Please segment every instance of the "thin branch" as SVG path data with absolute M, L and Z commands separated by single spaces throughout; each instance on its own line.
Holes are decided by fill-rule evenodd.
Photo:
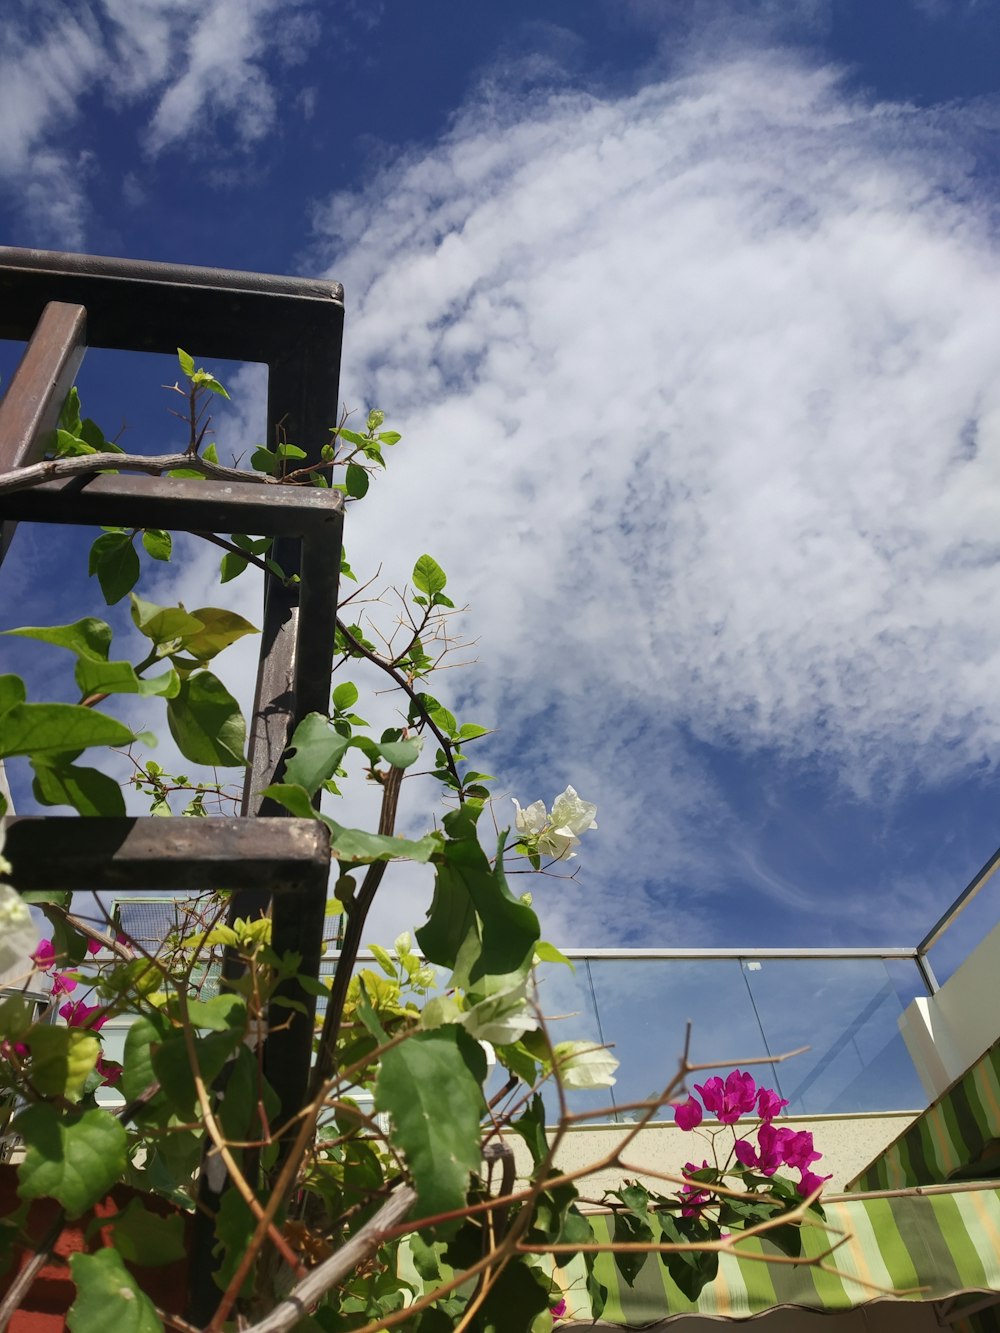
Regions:
M 262 1320 L 250 1326 L 245 1333 L 285 1333 L 297 1324 L 331 1287 L 342 1281 L 376 1251 L 389 1231 L 402 1221 L 416 1200 L 416 1193 L 411 1187 L 403 1185 L 388 1201 L 337 1253 L 316 1267 Z
M 127 470 L 157 475 L 177 469 L 196 470 L 209 479 L 241 482 L 253 484 L 282 484 L 276 479 L 260 473 L 222 466 L 187 452 L 156 456 L 139 455 L 109 452 L 55 458 L 0 474 L 0 494 L 23 490 L 47 481 L 101 472 Z

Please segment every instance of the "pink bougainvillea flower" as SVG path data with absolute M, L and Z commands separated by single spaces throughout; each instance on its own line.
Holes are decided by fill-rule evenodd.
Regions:
M 702 1122 L 703 1114 L 701 1105 L 693 1096 L 688 1098 L 687 1102 L 674 1105 L 674 1118 L 677 1125 L 684 1131 L 691 1131 Z
M 45 972 L 54 965 L 56 955 L 52 940 L 41 940 L 31 956 L 36 968 Z
M 61 994 L 70 994 L 76 989 L 78 982 L 70 975 L 65 973 L 55 972 L 52 978 L 52 987 L 51 992 L 52 996 L 57 996 Z
M 14 1056 L 22 1058 L 30 1054 L 30 1049 L 26 1044 L 19 1042 L 12 1042 L 5 1038 L 0 1044 L 0 1058 L 9 1060 Z
M 87 940 L 87 952 L 92 956 L 98 954 L 104 946 L 101 941 L 92 938 Z
M 825 1176 L 819 1176 L 807 1170 L 802 1170 L 801 1177 L 797 1187 L 800 1194 L 805 1197 L 821 1186 L 825 1181 L 831 1179 L 832 1173 Z
M 792 1132 L 784 1128 L 776 1129 L 768 1121 L 759 1127 L 757 1149 L 746 1139 L 738 1140 L 734 1146 L 735 1155 L 743 1165 L 760 1171 L 762 1175 L 771 1176 L 784 1162 L 784 1142 Z
M 757 1112 L 760 1118 L 765 1121 L 770 1121 L 780 1114 L 781 1110 L 789 1104 L 787 1099 L 780 1098 L 774 1090 L 761 1087 L 758 1091 L 757 1098 Z
M 95 1066 L 98 1073 L 104 1078 L 105 1084 L 112 1086 L 116 1084 L 121 1078 L 123 1071 L 122 1065 L 113 1061 L 106 1061 L 103 1056 L 99 1056 Z
M 789 1130 L 784 1130 L 785 1138 L 782 1150 L 784 1163 L 796 1169 L 806 1171 L 811 1163 L 820 1159 L 821 1154 L 814 1150 L 813 1137 L 811 1133 L 807 1131 L 794 1132 Z
M 567 1310 L 567 1305 L 564 1296 L 555 1304 L 549 1307 L 549 1311 L 553 1319 L 557 1319 L 565 1317 Z
M 687 1217 L 698 1216 L 705 1205 L 711 1201 L 712 1195 L 696 1182 L 687 1184 L 681 1187 L 680 1194 L 685 1197 L 682 1201 L 681 1215 Z M 703 1160 L 702 1164 L 698 1166 L 690 1162 L 684 1164 L 683 1171 L 684 1177 L 689 1177 L 697 1171 L 708 1168 L 707 1160 Z
M 87 1006 L 82 1000 L 68 1002 L 59 1009 L 60 1016 L 64 1018 L 70 1027 L 86 1027 L 93 1031 L 98 1031 L 107 1022 L 107 1015 L 94 1019 L 90 1016 L 100 1014 L 100 1006 Z
M 732 1124 L 744 1113 L 756 1110 L 757 1088 L 753 1077 L 747 1072 L 733 1070 L 724 1081 L 718 1076 L 708 1079 L 704 1085 L 695 1085 L 695 1090 L 700 1093 L 706 1109 L 714 1113 L 721 1123 Z

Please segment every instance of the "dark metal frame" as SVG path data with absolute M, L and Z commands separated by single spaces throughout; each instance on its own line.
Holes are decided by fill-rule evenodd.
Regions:
M 251 916 L 271 905 L 275 950 L 302 954 L 302 973 L 319 975 L 330 854 L 326 831 L 318 822 L 294 819 L 258 794 L 281 776 L 282 758 L 296 724 L 311 711 L 328 712 L 343 521 L 343 502 L 335 490 L 118 473 L 48 481 L 0 496 L 1 560 L 18 520 L 258 534 L 276 538 L 271 554 L 287 575 L 300 575 L 298 584 L 266 577 L 261 647 L 241 819 L 186 820 L 29 818 L 11 820 L 7 843 L 24 887 L 165 889 L 231 888 L 231 915 Z M 0 247 L 0 338 L 31 341 L 0 405 L 0 473 L 41 460 L 87 346 L 170 353 L 185 345 L 199 357 L 263 362 L 268 367 L 268 441 L 280 430 L 306 453 L 302 466 L 318 463 L 337 419 L 344 290 L 335 282 Z M 293 982 L 283 992 L 302 1009 L 280 1008 L 280 1029 L 266 1041 L 265 1068 L 281 1099 L 283 1120 L 297 1112 L 305 1096 L 312 1053 L 314 997 Z

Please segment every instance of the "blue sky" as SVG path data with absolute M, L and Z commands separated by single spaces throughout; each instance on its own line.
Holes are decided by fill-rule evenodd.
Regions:
M 998 178 L 994 136 L 1000 110 L 1000 19 L 990 4 L 915 0 L 718 3 L 633 0 L 495 5 L 424 0 L 329 4 L 278 0 L 95 0 L 8 5 L 0 27 L 0 235 L 9 243 L 338 278 L 348 290 L 343 394 L 350 407 L 381 406 L 404 436 L 392 472 L 347 527 L 351 563 L 401 580 L 424 549 L 446 566 L 456 600 L 468 600 L 480 666 L 448 680 L 464 715 L 500 727 L 482 751 L 502 793 L 549 802 L 569 782 L 600 808 L 574 884 L 535 886 L 549 936 L 570 945 L 912 944 L 1000 843 L 1000 596 L 997 485 L 1000 464 Z M 124 416 L 133 447 L 161 447 L 172 435 L 159 386 L 173 369 L 91 353 L 82 380 L 86 407 L 111 433 Z M 63 579 L 64 549 L 26 530 L 5 573 L 5 623 L 74 618 L 90 589 Z M 262 389 L 255 371 L 230 368 L 236 406 L 216 421 L 223 457 L 261 440 Z M 192 548 L 188 564 L 148 586 L 162 600 L 208 601 L 214 557 Z M 416 923 L 425 889 L 403 877 L 386 895 L 373 935 Z M 60 679 L 36 646 L 14 645 L 4 660 L 42 685 Z M 429 795 L 412 789 L 404 817 L 414 829 L 430 817 Z M 234 652 L 226 679 L 247 693 L 253 664 Z M 258 593 L 249 581 L 232 586 L 252 618 Z

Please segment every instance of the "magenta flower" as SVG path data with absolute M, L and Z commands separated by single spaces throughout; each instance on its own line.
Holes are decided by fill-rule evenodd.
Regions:
M 91 938 L 87 942 L 86 948 L 88 953 L 93 956 L 100 952 L 103 947 L 102 941 Z
M 120 1079 L 123 1072 L 123 1068 L 121 1064 L 113 1061 L 106 1061 L 101 1054 L 98 1058 L 95 1066 L 97 1071 L 104 1079 L 105 1085 L 114 1086 Z
M 773 1090 L 761 1087 L 758 1091 L 757 1100 L 757 1113 L 762 1120 L 768 1122 L 780 1114 L 781 1110 L 789 1104 L 787 1099 L 783 1099 Z
M 46 971 L 54 965 L 56 955 L 52 940 L 41 940 L 30 957 L 38 970 Z
M 64 1018 L 70 1027 L 86 1027 L 96 1032 L 107 1022 L 107 1014 L 92 1021 L 91 1016 L 100 1013 L 100 1006 L 87 1006 L 81 999 L 75 1002 L 68 1002 L 59 1009 L 60 1016 Z
M 51 992 L 52 996 L 57 996 L 61 994 L 69 994 L 76 989 L 78 982 L 69 974 L 57 972 L 53 974 Z
M 694 1129 L 702 1122 L 703 1114 L 701 1104 L 692 1096 L 684 1103 L 675 1105 L 674 1110 L 675 1123 L 684 1131 L 690 1131 Z
M 783 1157 L 785 1164 L 803 1171 L 807 1170 L 811 1163 L 820 1159 L 821 1154 L 814 1150 L 812 1133 L 805 1131 L 795 1132 L 785 1129 L 784 1133 L 786 1136 L 783 1147 Z
M 742 1165 L 759 1171 L 766 1176 L 772 1175 L 785 1162 L 784 1149 L 785 1139 L 792 1132 L 784 1128 L 775 1129 L 770 1123 L 766 1122 L 759 1127 L 757 1149 L 746 1139 L 738 1140 L 734 1146 L 735 1155 Z
M 832 1173 L 825 1176 L 819 1176 L 807 1170 L 803 1169 L 801 1173 L 801 1178 L 797 1187 L 799 1192 L 803 1197 L 807 1196 L 820 1186 L 827 1180 L 831 1179 Z
M 754 1080 L 748 1072 L 733 1070 L 724 1081 L 718 1076 L 708 1079 L 704 1085 L 695 1085 L 695 1090 L 700 1093 L 706 1109 L 714 1113 L 721 1123 L 732 1124 L 744 1113 L 754 1111 L 756 1106 L 757 1088 Z
M 555 1304 L 549 1307 L 549 1311 L 553 1319 L 557 1319 L 565 1317 L 567 1310 L 567 1305 L 564 1296 Z
M 680 1194 L 687 1197 L 682 1199 L 681 1215 L 685 1217 L 698 1216 L 705 1205 L 711 1201 L 712 1195 L 697 1183 L 688 1183 L 681 1187 Z M 684 1177 L 689 1177 L 697 1171 L 708 1168 L 708 1162 L 704 1160 L 700 1167 L 690 1162 L 684 1164 L 683 1171 Z

